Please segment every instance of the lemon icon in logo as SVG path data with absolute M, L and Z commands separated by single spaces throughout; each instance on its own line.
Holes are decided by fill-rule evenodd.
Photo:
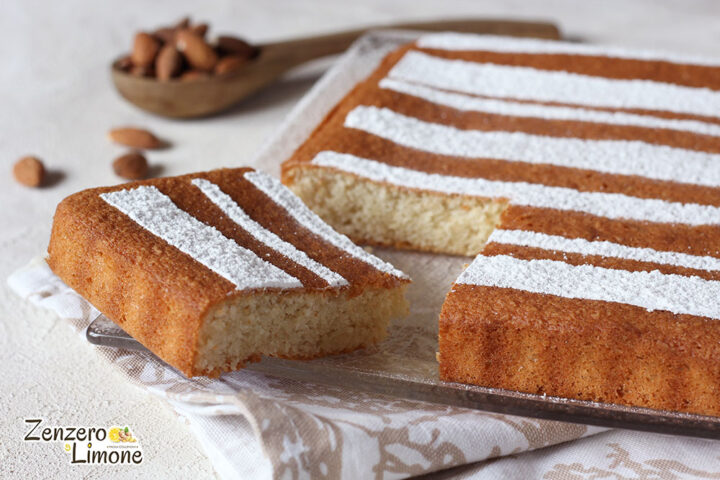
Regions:
M 71 445 L 68 443 L 66 443 L 64 447 L 65 451 L 69 452 L 71 449 Z
M 119 442 L 120 440 L 120 428 L 116 427 L 113 428 L 108 431 L 108 438 L 113 442 Z

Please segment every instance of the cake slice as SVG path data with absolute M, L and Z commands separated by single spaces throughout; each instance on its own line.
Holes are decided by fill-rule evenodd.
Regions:
M 189 376 L 203 375 L 216 376 L 223 372 L 240 368 L 264 355 L 295 359 L 306 359 L 349 351 L 375 344 L 383 339 L 390 319 L 407 313 L 404 290 L 409 281 L 406 275 L 356 245 L 323 222 L 278 181 L 261 172 L 246 168 L 227 169 L 82 191 L 63 200 L 57 207 L 48 252 L 48 265 L 66 283 L 163 360 Z
M 551 41 L 444 33 L 426 35 L 388 55 L 374 72 L 349 93 L 283 165 L 283 181 L 330 224 L 357 241 L 437 252 L 477 256 L 448 294 L 439 319 L 439 369 L 440 379 L 553 396 L 715 415 L 720 415 L 720 224 L 720 60 Z

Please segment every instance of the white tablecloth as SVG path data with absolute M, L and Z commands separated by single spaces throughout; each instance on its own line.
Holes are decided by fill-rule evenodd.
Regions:
M 172 21 L 186 13 L 212 23 L 214 32 L 238 32 L 257 42 L 381 22 L 454 16 L 517 15 L 557 19 L 567 35 L 592 41 L 720 55 L 720 3 L 712 1 L 655 2 L 610 0 L 601 2 L 550 1 L 533 3 L 514 1 L 415 2 L 280 2 L 152 2 L 130 1 L 84 2 L 9 1 L 0 4 L 0 106 L 0 155 L 6 175 L 0 177 L 0 278 L 5 278 L 46 247 L 54 206 L 65 196 L 79 189 L 118 182 L 108 164 L 122 149 L 109 144 L 104 136 L 109 127 L 127 124 L 146 125 L 176 144 L 172 149 L 148 155 L 151 162 L 167 175 L 245 163 L 316 77 L 309 68 L 223 116 L 202 121 L 175 122 L 146 115 L 120 100 L 110 85 L 107 67 L 110 59 L 127 48 L 133 30 Z M 215 473 L 204 449 L 208 439 L 192 435 L 200 426 L 178 417 L 163 401 L 132 386 L 51 313 L 31 305 L 12 294 L 4 283 L 0 287 L 0 426 L 0 473 L 26 478 L 42 476 L 127 477 L 164 477 L 215 478 Z M 695 440 L 669 441 L 663 436 L 618 431 L 450 472 L 446 475 L 471 475 L 477 468 L 486 474 L 510 474 L 515 477 L 576 478 L 664 478 L 720 476 L 720 462 L 717 444 Z M 39 416 L 55 424 L 102 425 L 113 423 L 130 424 L 143 443 L 146 461 L 137 467 L 81 467 L 69 465 L 65 453 L 46 444 L 23 442 L 25 418 Z M 16 157 L 30 153 L 42 156 L 58 184 L 41 190 L 28 190 L 14 183 L 9 172 Z M 247 451 L 247 462 L 262 472 L 267 461 L 256 443 L 239 442 Z M 702 457 L 706 463 L 700 468 L 693 460 Z

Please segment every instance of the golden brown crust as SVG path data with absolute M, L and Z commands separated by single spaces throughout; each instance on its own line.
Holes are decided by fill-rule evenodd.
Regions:
M 605 124 L 587 121 L 553 119 L 533 117 L 511 116 L 484 112 L 460 110 L 447 106 L 432 103 L 419 98 L 397 92 L 377 88 L 372 99 L 363 98 L 362 105 L 387 106 L 398 113 L 428 122 L 446 125 L 465 130 L 492 131 L 521 131 L 529 134 L 556 137 L 571 137 L 590 140 L 635 140 L 674 147 L 715 153 L 720 152 L 720 146 L 714 136 L 684 131 L 628 125 Z
M 523 66 L 545 70 L 559 70 L 585 75 L 619 79 L 645 79 L 687 86 L 720 90 L 720 80 L 717 75 L 717 67 L 685 63 L 675 63 L 667 61 L 644 60 L 618 57 L 566 54 L 548 54 L 538 53 L 475 51 L 450 51 L 434 49 L 418 48 L 418 49 L 439 57 L 507 65 Z
M 716 360 L 720 354 L 720 323 L 715 320 L 660 311 L 650 312 L 642 308 L 624 304 L 564 298 L 509 289 L 456 284 L 443 305 L 439 329 L 440 375 L 442 379 L 539 394 L 720 416 L 720 364 Z
M 234 284 L 199 263 L 191 257 L 152 234 L 103 200 L 99 194 L 144 185 L 153 185 L 172 199 L 175 204 L 200 220 L 216 227 L 224 234 L 302 281 L 305 286 L 297 291 L 317 290 L 320 295 L 330 293 L 327 282 L 308 270 L 267 247 L 240 229 L 190 183 L 193 178 L 205 178 L 215 183 L 245 209 L 254 220 L 281 235 L 285 240 L 298 246 L 309 255 L 343 276 L 351 285 L 342 289 L 352 295 L 370 287 L 392 288 L 408 282 L 378 270 L 339 251 L 336 247 L 301 226 L 289 214 L 242 177 L 249 169 L 226 169 L 176 177 L 157 179 L 83 191 L 66 198 L 57 206 L 48 252 L 48 265 L 61 279 L 127 332 L 164 360 L 189 376 L 214 373 L 197 371 L 195 367 L 199 332 L 203 319 L 210 308 L 235 296 L 256 293 L 252 291 L 238 291 Z
M 720 188 L 709 187 L 656 180 L 638 176 L 608 174 L 596 171 L 548 165 L 488 158 L 465 158 L 442 155 L 416 150 L 357 130 L 328 128 L 309 141 L 314 147 L 308 146 L 296 152 L 292 158 L 283 164 L 283 183 L 291 186 L 295 175 L 314 168 L 323 168 L 310 163 L 317 153 L 327 150 L 351 154 L 363 158 L 373 159 L 389 165 L 409 168 L 425 172 L 472 178 L 476 177 L 501 181 L 539 183 L 544 185 L 576 189 L 580 191 L 590 191 L 625 194 L 640 198 L 653 198 L 676 202 L 689 202 L 707 205 L 720 206 Z
M 282 182 L 291 187 L 295 177 L 302 171 L 318 167 L 309 164 L 318 153 L 327 150 L 355 155 L 399 167 L 405 167 L 425 172 L 464 177 L 516 182 L 528 182 L 587 191 L 625 194 L 640 198 L 653 198 L 676 202 L 720 206 L 720 188 L 656 180 L 639 176 L 610 174 L 589 170 L 488 158 L 466 158 L 441 155 L 406 147 L 359 130 L 344 127 L 345 116 L 358 105 L 385 107 L 402 114 L 429 122 L 447 125 L 462 129 L 483 130 L 518 131 L 540 135 L 599 140 L 636 140 L 654 144 L 715 153 L 720 152 L 720 144 L 716 137 L 684 131 L 596 123 L 507 116 L 463 111 L 425 101 L 415 97 L 379 88 L 378 83 L 413 45 L 409 45 L 387 55 L 375 72 L 349 92 L 338 105 L 333 108 L 305 142 L 282 165 Z M 440 54 L 434 51 L 434 55 L 450 58 L 472 58 L 476 61 L 484 61 L 488 52 L 444 52 Z M 646 78 L 646 67 L 634 64 L 659 63 L 629 61 L 637 71 L 628 78 Z M 669 64 L 672 71 L 679 75 L 695 66 Z M 607 68 L 608 58 L 591 57 Z M 652 111 L 653 116 L 666 117 L 665 112 Z M 502 59 L 510 65 L 512 55 L 505 55 Z M 595 72 L 592 67 L 584 73 Z M 612 111 L 625 111 L 622 109 L 606 109 Z M 618 76 L 623 73 L 613 70 Z
M 572 265 L 591 265 L 605 268 L 632 271 L 651 271 L 656 270 L 662 273 L 689 276 L 695 276 L 709 280 L 720 280 L 720 271 L 714 271 L 695 269 L 672 265 L 597 255 L 590 255 L 550 250 L 534 247 L 530 247 L 489 242 L 482 252 L 483 256 L 506 255 L 525 260 L 542 259 L 562 261 Z
M 640 248 L 650 248 L 661 251 L 671 251 L 703 256 L 720 257 L 720 225 L 702 225 L 698 226 L 675 224 L 667 224 L 630 220 L 619 221 L 580 212 L 566 211 L 561 212 L 550 209 L 510 205 L 503 214 L 501 221 L 502 228 L 507 229 L 527 230 L 574 238 L 581 238 L 591 241 L 607 241 Z
M 197 262 L 168 244 L 161 241 L 126 216 L 103 201 L 98 194 L 140 185 L 155 185 L 161 188 L 173 183 L 174 179 L 160 179 L 112 187 L 86 190 L 72 195 L 61 202 L 57 207 L 48 252 L 48 265 L 61 279 L 127 332 L 164 360 L 187 374 L 192 373 L 198 333 L 203 315 L 212 304 L 223 299 L 234 290 L 234 285 L 209 270 L 198 268 Z

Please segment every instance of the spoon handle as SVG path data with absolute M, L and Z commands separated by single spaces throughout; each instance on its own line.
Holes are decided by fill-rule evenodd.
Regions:
M 277 42 L 260 45 L 262 56 L 268 59 L 278 60 L 288 68 L 292 67 L 313 59 L 343 52 L 359 37 L 368 31 L 374 29 L 406 29 L 430 31 L 452 31 L 468 33 L 479 33 L 555 39 L 560 38 L 560 33 L 557 27 L 553 23 L 484 19 L 474 20 L 445 20 L 425 22 L 417 22 L 399 23 L 359 29 L 336 33 Z

